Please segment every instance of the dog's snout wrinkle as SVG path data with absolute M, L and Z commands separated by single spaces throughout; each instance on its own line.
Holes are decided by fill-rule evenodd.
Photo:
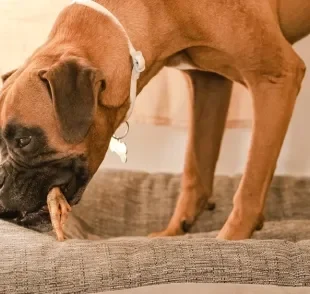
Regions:
M 16 154 L 10 154 L 9 156 L 9 160 L 8 160 L 14 168 L 19 169 L 29 169 L 31 167 L 30 164 L 29 164 L 24 160 L 20 160 Z

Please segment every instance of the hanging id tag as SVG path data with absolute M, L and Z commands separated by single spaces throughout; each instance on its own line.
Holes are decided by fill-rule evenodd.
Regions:
M 128 150 L 127 149 L 127 145 L 119 139 L 112 137 L 110 142 L 109 147 L 110 150 L 118 155 L 123 163 L 126 163 L 127 161 L 127 154 Z

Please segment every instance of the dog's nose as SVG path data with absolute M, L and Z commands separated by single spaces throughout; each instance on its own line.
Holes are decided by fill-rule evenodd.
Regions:
M 2 168 L 0 171 L 0 189 L 4 186 L 5 178 L 6 178 L 6 174 L 4 170 Z

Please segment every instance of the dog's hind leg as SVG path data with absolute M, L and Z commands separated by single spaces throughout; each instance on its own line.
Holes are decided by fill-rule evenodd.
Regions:
M 174 213 L 167 228 L 161 232 L 151 234 L 151 236 L 172 236 L 184 234 L 190 229 L 199 214 L 207 205 L 210 209 L 214 208 L 214 204 L 207 202 L 212 194 L 212 190 L 214 174 L 226 121 L 227 114 L 230 101 L 232 86 L 232 82 L 222 76 L 212 73 L 192 70 L 187 72 L 191 80 L 193 88 L 193 94 L 190 105 L 190 116 L 189 135 L 181 190 Z

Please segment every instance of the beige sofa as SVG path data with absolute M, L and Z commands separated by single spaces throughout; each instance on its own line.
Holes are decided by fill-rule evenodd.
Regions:
M 270 191 L 266 209 L 266 222 L 263 231 L 255 233 L 254 240 L 236 242 L 217 241 L 213 238 L 223 223 L 231 207 L 231 198 L 240 178 L 216 177 L 214 197 L 218 207 L 212 212 L 205 211 L 190 235 L 176 238 L 150 239 L 144 237 L 150 232 L 164 228 L 171 216 L 179 189 L 180 179 L 179 175 L 115 171 L 99 171 L 88 188 L 81 203 L 75 207 L 66 228 L 66 234 L 70 239 L 63 243 L 56 242 L 53 236 L 36 232 L 0 221 L 1 240 L 0 245 L 0 293 L 107 293 L 104 291 L 125 290 L 118 293 L 278 293 L 310 293 L 310 256 L 310 183 L 309 179 L 275 178 Z

